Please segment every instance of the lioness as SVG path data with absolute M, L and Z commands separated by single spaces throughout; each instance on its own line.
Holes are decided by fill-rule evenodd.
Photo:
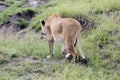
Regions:
M 55 14 L 54 14 L 50 16 L 45 20 L 42 20 L 41 22 L 42 26 L 41 35 L 42 33 L 43 37 L 46 37 L 48 41 L 50 51 L 50 55 L 46 57 L 52 57 L 54 54 L 54 41 L 61 41 L 62 43 L 62 53 L 67 53 L 67 56 L 66 54 L 65 58 L 69 58 L 72 54 L 73 59 L 74 57 L 75 62 L 79 62 L 79 58 L 75 51 L 75 46 L 74 46 L 76 42 L 76 40 L 79 48 L 79 50 L 83 59 L 85 59 L 85 57 L 82 50 L 80 37 L 80 33 L 82 29 L 82 28 L 79 22 L 76 20 L 72 18 L 62 18 L 59 16 Z

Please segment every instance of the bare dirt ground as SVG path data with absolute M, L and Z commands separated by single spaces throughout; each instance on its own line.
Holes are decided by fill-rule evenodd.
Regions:
M 6 59 L 0 60 L 0 66 L 1 64 L 0 71 L 2 72 L 6 71 L 8 73 L 11 75 L 12 75 L 16 76 L 16 80 L 25 80 L 23 79 L 28 80 L 38 80 L 39 78 L 40 77 L 46 74 L 49 75 L 53 74 L 55 72 L 55 68 L 54 65 L 57 66 L 55 65 L 59 66 L 61 65 L 61 61 L 59 60 L 49 59 L 51 60 L 43 59 L 39 59 L 33 58 L 30 56 L 25 55 L 19 56 L 18 56 L 15 54 L 13 54 L 8 60 L 8 55 L 3 55 L 4 59 L 6 56 Z M 5 68 L 2 68 L 3 67 Z

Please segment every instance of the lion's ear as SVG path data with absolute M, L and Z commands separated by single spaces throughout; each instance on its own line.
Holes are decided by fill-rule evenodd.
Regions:
M 42 20 L 41 23 L 44 27 L 45 24 L 45 20 Z

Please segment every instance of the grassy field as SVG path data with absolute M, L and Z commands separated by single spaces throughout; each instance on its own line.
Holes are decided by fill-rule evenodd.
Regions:
M 29 7 L 25 0 L 22 0 L 14 4 L 14 0 L 7 0 L 7 2 L 5 3 L 8 7 L 1 13 L 0 14 L 0 25 L 8 21 L 10 16 L 19 13 L 23 12 L 27 10 L 31 10 L 35 12 L 36 14 L 31 20 L 29 24 L 28 28 L 16 33 L 17 34 L 6 34 L 0 33 L 0 80 L 120 80 L 120 0 L 52 0 L 42 5 L 37 6 L 39 7 L 33 8 Z M 89 61 L 88 60 L 89 65 L 87 66 L 83 64 L 74 64 L 72 60 L 70 63 L 65 62 L 64 57 L 65 56 L 61 54 L 61 45 L 60 43 L 56 43 L 55 48 L 55 57 L 51 59 L 46 59 L 46 57 L 49 53 L 48 44 L 46 40 L 41 40 L 40 37 L 39 29 L 41 28 L 40 21 L 41 20 L 47 18 L 50 14 L 54 14 L 53 13 L 57 14 L 63 17 L 73 17 L 77 19 L 78 18 L 85 18 L 92 21 L 94 24 L 95 28 L 86 31 L 82 31 L 82 40 L 83 50 L 85 55 Z M 78 52 L 78 48 L 76 47 L 77 52 Z M 24 33 L 23 35 L 20 33 Z

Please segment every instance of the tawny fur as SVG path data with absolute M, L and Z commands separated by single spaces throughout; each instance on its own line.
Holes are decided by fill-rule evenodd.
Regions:
M 62 18 L 59 16 L 55 14 L 54 14 L 50 16 L 45 20 L 44 20 L 41 22 L 43 27 L 42 28 L 42 33 L 44 33 L 47 39 L 49 44 L 50 54 L 51 55 L 53 56 L 54 52 L 54 41 L 58 41 L 57 40 L 62 42 L 63 45 L 62 48 L 63 53 L 65 49 L 67 52 L 68 53 L 72 55 L 76 63 L 78 59 L 78 57 L 75 51 L 74 44 L 76 43 L 76 39 L 79 44 L 78 45 L 78 46 L 82 57 L 85 58 L 83 54 L 81 45 L 80 40 L 80 33 L 82 29 L 82 28 L 79 22 L 76 20 L 72 18 Z

